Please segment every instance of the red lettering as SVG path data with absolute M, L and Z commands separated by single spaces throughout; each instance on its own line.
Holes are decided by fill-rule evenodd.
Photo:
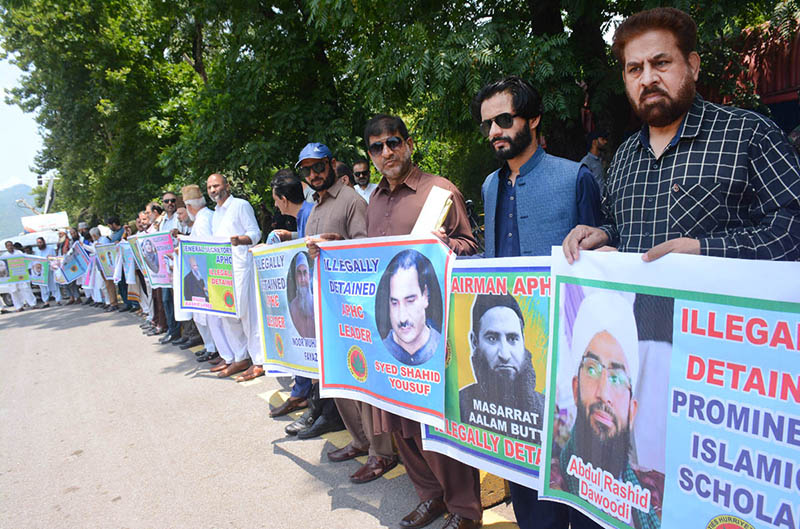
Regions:
M 731 380 L 731 385 L 732 389 L 739 389 L 739 380 L 740 374 L 745 371 L 747 367 L 745 365 L 729 362 L 726 366 L 732 371 Z
M 687 368 L 687 375 L 686 373 L 687 380 L 698 381 L 702 380 L 704 376 L 705 372 L 705 363 L 703 359 L 695 355 L 689 355 L 688 359 Z
M 722 367 L 723 368 L 725 364 L 723 361 L 713 359 L 708 359 L 708 370 L 707 383 L 720 387 L 724 385 L 724 380 L 722 379 L 723 373 Z
M 698 325 L 698 319 L 699 311 L 696 309 L 692 309 L 691 314 L 691 333 L 696 335 L 705 336 L 706 334 L 705 330 Z
M 726 328 L 725 335 L 727 340 L 738 342 L 743 342 L 744 338 L 742 334 L 744 317 L 739 315 L 729 314 L 726 321 Z
M 787 321 L 778 321 L 771 341 L 769 345 L 773 348 L 783 344 L 786 349 L 790 350 L 794 349 L 794 347 L 788 325 Z
M 723 333 L 715 329 L 716 317 L 717 313 L 710 311 L 708 315 L 708 336 L 714 338 L 719 338 L 719 339 L 723 338 Z
M 767 322 L 761 318 L 753 318 L 748 320 L 745 330 L 748 341 L 749 341 L 755 345 L 763 345 L 767 343 L 768 337 Z M 756 325 L 760 327 L 760 329 L 755 329 Z

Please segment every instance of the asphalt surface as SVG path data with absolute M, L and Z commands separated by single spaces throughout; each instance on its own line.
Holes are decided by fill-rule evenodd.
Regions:
M 291 380 L 266 376 L 244 384 L 216 377 L 205 364 L 198 364 L 192 352 L 157 344 L 156 339 L 143 336 L 137 325 L 143 320 L 129 314 L 107 314 L 99 309 L 70 306 L 0 315 L 0 492 L 0 528 L 313 528 L 396 527 L 399 520 L 417 505 L 418 499 L 402 466 L 370 484 L 352 485 L 347 478 L 361 465 L 356 461 L 329 463 L 325 452 L 348 443 L 346 431 L 304 441 L 287 436 L 283 429 L 293 418 L 269 419 L 269 402 L 280 403 Z M 503 520 L 514 516 L 506 505 L 484 512 L 484 526 L 499 529 L 517 527 Z M 443 519 L 429 527 L 442 527 Z

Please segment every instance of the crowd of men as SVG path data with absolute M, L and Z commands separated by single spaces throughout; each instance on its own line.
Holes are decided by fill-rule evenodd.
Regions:
M 602 248 L 641 253 L 646 263 L 672 252 L 747 259 L 796 260 L 800 258 L 800 157 L 785 135 L 770 120 L 750 111 L 706 102 L 695 90 L 701 63 L 696 50 L 696 24 L 687 14 L 672 8 L 657 8 L 628 17 L 617 29 L 612 49 L 622 66 L 622 76 L 630 103 L 644 125 L 618 148 L 605 176 L 599 153 L 608 140 L 602 131 L 589 135 L 585 160 L 577 162 L 549 155 L 540 144 L 541 97 L 528 82 L 513 76 L 486 85 L 474 98 L 470 110 L 502 167 L 486 177 L 481 190 L 485 214 L 485 257 L 549 255 L 552 245 L 561 245 L 569 262 L 576 261 L 581 251 Z M 433 185 L 452 191 L 453 205 L 437 235 L 460 257 L 478 253 L 461 192 L 446 178 L 426 173 L 411 162 L 415 143 L 400 117 L 379 114 L 365 124 L 364 144 L 381 180 L 370 184 L 370 163 L 360 159 L 350 167 L 339 162 L 325 145 L 311 142 L 301 151 L 295 168 L 278 171 L 272 182 L 272 197 L 281 214 L 296 218 L 296 230 L 275 229 L 275 239 L 305 238 L 312 260 L 317 254 L 319 241 L 409 234 Z M 171 288 L 150 289 L 139 273 L 135 281 L 97 281 L 87 290 L 87 301 L 111 311 L 135 310 L 144 317 L 143 332 L 184 348 L 204 344 L 197 361 L 210 363 L 213 372 L 243 380 L 261 376 L 259 325 L 252 286 L 253 267 L 247 251 L 263 237 L 250 203 L 232 195 L 224 175 L 211 174 L 205 187 L 215 209 L 208 208 L 201 189 L 196 184 L 182 188 L 183 211 L 175 194 L 166 192 L 159 203 L 149 203 L 135 221 L 139 232 L 175 231 L 201 237 L 224 237 L 232 242 L 236 297 L 242 309 L 238 319 L 196 314 L 182 322 L 176 318 Z M 355 483 L 372 482 L 402 461 L 418 495 L 417 506 L 398 523 L 403 528 L 421 528 L 445 515 L 444 529 L 480 527 L 482 519 L 478 471 L 460 461 L 423 449 L 419 424 L 367 404 L 347 399 L 320 399 L 317 381 L 297 376 L 289 399 L 269 413 L 274 418 L 302 408 L 305 414 L 286 427 L 287 434 L 303 439 L 345 427 L 352 437 L 350 444 L 327 454 L 332 463 L 367 455 L 368 459 L 350 478 Z M 589 415 L 600 409 L 622 429 L 636 416 L 636 402 L 630 391 L 609 395 L 610 376 L 600 377 L 606 344 L 614 351 L 615 338 L 580 314 L 586 348 L 574 381 L 576 404 L 586 413 L 585 430 L 601 428 Z M 539 501 L 535 490 L 511 482 L 511 494 L 517 523 L 523 528 L 597 527 L 590 519 L 564 504 Z M 529 364 L 530 353 L 518 346 L 513 358 L 499 360 L 480 332 L 492 318 L 513 324 L 520 311 L 513 299 L 475 310 L 472 343 L 476 355 L 484 355 L 487 374 L 492 363 Z M 122 240 L 133 232 L 111 217 L 109 238 L 84 225 L 61 235 L 55 254 L 64 254 L 71 244 Z M 638 366 L 627 353 L 616 358 L 614 383 L 637 380 Z M 391 337 L 399 355 L 421 345 L 405 344 L 401 325 Z M 658 519 L 644 515 L 633 520 L 636 527 L 651 528 Z M 77 287 L 69 287 L 69 304 L 78 301 Z M 475 384 L 493 386 L 489 373 Z M 298 294 L 298 314 L 309 300 Z M 597 431 L 598 443 L 608 440 L 607 431 Z M 424 299 L 421 290 L 407 298 Z M 522 384 L 532 376 L 523 370 Z M 308 282 L 298 277 L 298 290 Z M 634 471 L 621 464 L 618 472 Z

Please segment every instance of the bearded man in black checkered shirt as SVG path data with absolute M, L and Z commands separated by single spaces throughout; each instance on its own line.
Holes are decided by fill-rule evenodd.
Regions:
M 578 258 L 579 250 L 611 246 L 621 251 L 642 252 L 644 261 L 651 261 L 671 252 L 739 258 L 777 260 L 798 260 L 800 256 L 800 160 L 783 132 L 770 120 L 748 110 L 709 103 L 696 94 L 695 86 L 700 69 L 700 58 L 695 50 L 697 26 L 687 13 L 671 8 L 658 8 L 631 15 L 617 28 L 612 49 L 623 68 L 623 78 L 630 103 L 644 124 L 640 132 L 630 137 L 618 149 L 610 167 L 603 207 L 607 223 L 599 228 L 579 225 L 563 240 L 564 253 L 570 263 Z

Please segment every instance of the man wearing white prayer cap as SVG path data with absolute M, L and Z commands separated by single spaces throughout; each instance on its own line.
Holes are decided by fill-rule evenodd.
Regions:
M 648 473 L 633 467 L 630 461 L 631 433 L 638 410 L 638 402 L 635 396 L 640 364 L 638 331 L 632 303 L 616 292 L 602 291 L 590 294 L 582 301 L 572 329 L 573 358 L 577 361 L 572 382 L 572 392 L 577 409 L 575 422 L 567 442 L 559 456 L 560 467 L 551 480 L 551 484 L 577 495 L 579 491 L 579 479 L 567 472 L 572 456 L 580 458 L 583 464 L 590 464 L 595 469 L 599 468 L 613 475 L 616 479 L 649 489 L 652 483 L 641 483 Z M 656 504 L 660 504 L 660 495 L 654 494 L 648 513 L 633 509 L 633 525 L 638 528 L 660 527 Z

